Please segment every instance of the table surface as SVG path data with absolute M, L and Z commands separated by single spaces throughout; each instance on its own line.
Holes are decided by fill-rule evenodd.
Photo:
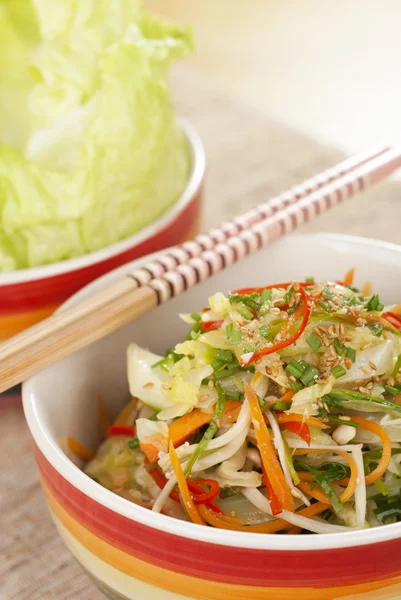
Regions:
M 215 92 L 197 76 L 184 70 L 175 75 L 173 83 L 180 112 L 189 117 L 199 130 L 206 147 L 208 166 L 204 226 L 208 227 L 237 214 L 335 163 L 343 157 L 341 152 L 320 145 L 311 138 L 276 123 L 270 122 L 253 110 L 240 105 L 229 98 Z M 102 600 L 103 596 L 81 571 L 58 537 L 43 500 L 32 455 L 31 440 L 17 396 L 0 396 L 0 600 Z M 302 231 L 325 231 L 349 233 L 396 242 L 400 242 L 399 225 L 401 186 L 397 182 L 387 181 L 302 228 Z

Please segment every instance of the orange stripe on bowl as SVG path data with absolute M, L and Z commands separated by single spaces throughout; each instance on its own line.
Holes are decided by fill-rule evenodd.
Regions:
M 93 554 L 108 564 L 119 570 L 127 575 L 165 590 L 199 600 L 225 600 L 229 597 L 244 600 L 264 600 L 268 598 L 277 598 L 277 593 L 281 600 L 332 600 L 348 596 L 354 600 L 358 600 L 358 595 L 383 589 L 388 586 L 392 586 L 391 592 L 401 593 L 401 578 L 395 578 L 364 584 L 327 589 L 271 587 L 259 587 L 225 584 L 195 578 L 166 570 L 143 561 L 123 552 L 96 536 L 68 514 L 56 500 L 42 479 L 42 484 L 50 507 L 55 516 L 78 542 Z
M 12 315 L 2 316 L 0 312 L 0 340 L 6 339 L 14 335 L 44 319 L 51 315 L 57 308 L 57 304 L 43 309 L 21 313 L 16 313 Z

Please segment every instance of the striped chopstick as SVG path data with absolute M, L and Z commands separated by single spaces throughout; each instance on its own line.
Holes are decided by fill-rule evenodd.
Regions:
M 6 390 L 59 359 L 97 340 L 215 274 L 291 231 L 302 224 L 384 178 L 401 166 L 401 148 L 393 148 L 379 155 L 313 192 L 236 234 L 180 264 L 176 265 L 160 277 L 155 277 L 139 287 L 135 272 L 126 276 L 114 284 L 82 301 L 71 308 L 56 314 L 0 345 L 0 392 Z
M 297 202 L 308 195 L 341 178 L 389 151 L 390 146 L 381 146 L 359 154 L 345 160 L 323 172 L 312 177 L 269 200 L 260 204 L 241 215 L 224 223 L 219 227 L 197 236 L 192 240 L 171 248 L 161 256 L 136 271 L 132 275 L 138 286 L 145 284 L 154 278 L 162 277 L 167 272 L 181 264 L 187 263 L 191 259 L 196 257 L 206 250 L 211 250 L 219 244 L 249 228 L 265 219 L 270 217 L 279 211 Z

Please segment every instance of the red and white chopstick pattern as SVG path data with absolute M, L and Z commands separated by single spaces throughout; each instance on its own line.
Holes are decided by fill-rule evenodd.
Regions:
M 301 199 L 350 173 L 389 151 L 389 147 L 385 146 L 352 157 L 311 178 L 270 200 L 261 204 L 240 216 L 204 234 L 199 235 L 192 240 L 170 249 L 167 253 L 131 274 L 138 286 L 144 285 L 152 279 L 162 277 L 165 273 L 213 248 L 244 231 L 285 208 L 300 201 Z
M 367 187 L 385 178 L 393 171 L 401 166 L 401 149 L 396 149 L 381 155 L 324 187 L 308 195 L 302 199 L 245 230 L 208 250 L 167 272 L 162 277 L 154 278 L 146 284 L 156 292 L 159 304 L 160 304 L 226 268 L 250 254 L 292 231 L 321 213 L 342 202 Z

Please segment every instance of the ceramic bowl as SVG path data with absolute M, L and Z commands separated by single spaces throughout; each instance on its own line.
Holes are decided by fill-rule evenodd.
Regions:
M 202 194 L 205 171 L 205 155 L 202 143 L 195 129 L 186 121 L 180 122 L 187 137 L 192 156 L 192 170 L 186 188 L 178 201 L 155 222 L 124 240 L 92 253 L 76 258 L 40 267 L 0 274 L 0 340 L 6 339 L 48 316 L 69 297 L 90 282 L 111 270 L 144 255 L 184 241 L 193 237 L 198 233 Z
M 100 441 L 96 415 L 96 396 L 101 393 L 111 417 L 116 415 L 128 398 L 125 354 L 128 343 L 133 340 L 160 353 L 180 339 L 186 329 L 176 314 L 200 308 L 211 293 L 246 286 L 255 286 L 314 275 L 319 279 L 341 279 L 350 266 L 355 266 L 358 284 L 370 279 L 385 302 L 400 301 L 401 265 L 401 247 L 371 240 L 335 235 L 319 234 L 287 237 L 103 339 L 46 369 L 26 382 L 23 387 L 24 410 L 34 439 L 36 458 L 43 488 L 51 513 L 60 535 L 84 569 L 110 598 L 130 600 L 267 600 L 387 600 L 401 597 L 401 523 L 362 531 L 320 535 L 266 535 L 225 531 L 176 520 L 135 505 L 98 485 L 73 464 L 63 451 L 61 441 L 67 434 L 75 437 L 94 450 Z M 66 304 L 71 305 L 138 267 L 144 259 L 118 269 L 90 285 Z

